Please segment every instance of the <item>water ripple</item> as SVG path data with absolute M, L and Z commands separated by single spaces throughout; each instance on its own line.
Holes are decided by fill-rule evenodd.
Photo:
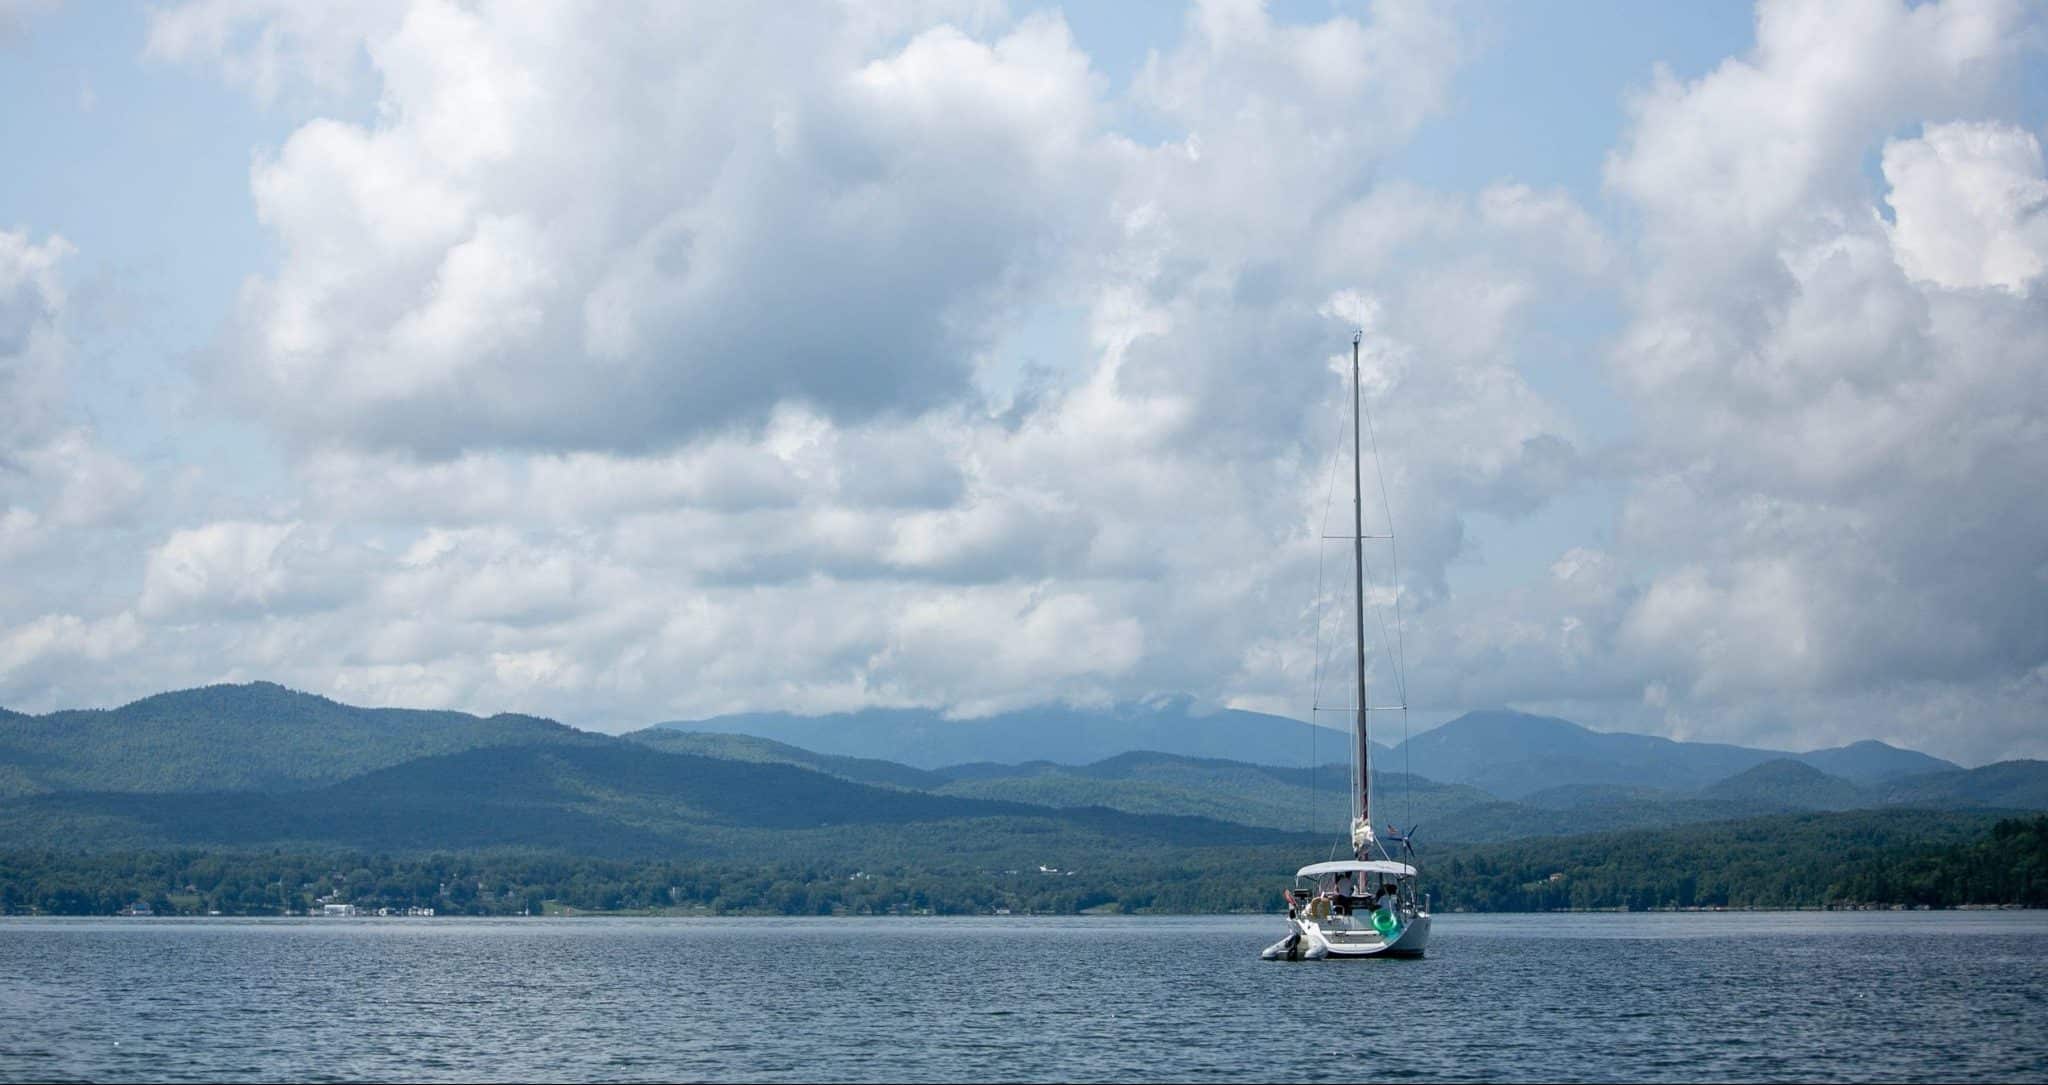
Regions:
M 1669 1081 L 1853 1079 L 2039 1080 L 2048 1075 L 2048 918 L 2036 913 L 1891 915 L 1440 916 L 1428 960 L 1281 965 L 1255 959 L 1278 925 L 1271 919 L 123 921 L 0 920 L 0 1080 L 936 1080 Z

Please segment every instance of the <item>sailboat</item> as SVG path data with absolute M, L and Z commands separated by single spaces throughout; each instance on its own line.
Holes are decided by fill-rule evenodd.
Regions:
M 1352 726 L 1350 858 L 1316 863 L 1298 869 L 1295 886 L 1287 891 L 1289 934 L 1261 952 L 1267 960 L 1305 960 L 1423 956 L 1429 938 L 1430 918 L 1427 898 L 1417 899 L 1417 868 L 1393 855 L 1373 827 L 1364 620 L 1365 573 L 1360 428 L 1360 346 L 1362 331 L 1353 335 L 1352 367 L 1354 521 L 1353 530 L 1356 697 Z M 1406 837 L 1390 832 L 1387 837 L 1412 858 Z

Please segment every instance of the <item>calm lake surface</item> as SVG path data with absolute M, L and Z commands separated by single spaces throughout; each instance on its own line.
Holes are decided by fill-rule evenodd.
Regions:
M 921 1080 L 2048 1080 L 2048 913 L 1539 915 L 1438 917 L 1427 960 L 1280 964 L 1256 958 L 1283 926 L 1276 918 L 934 919 L 0 920 L 0 1078 L 164 1080 L 376 1079 Z

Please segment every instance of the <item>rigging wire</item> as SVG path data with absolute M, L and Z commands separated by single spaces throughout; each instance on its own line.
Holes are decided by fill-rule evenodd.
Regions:
M 1387 627 L 1386 608 L 1375 605 L 1372 609 L 1372 622 L 1379 635 L 1382 657 L 1389 661 L 1390 668 L 1399 668 L 1399 663 L 1394 650 L 1395 642 Z M 1377 794 L 1382 790 L 1376 785 L 1384 775 L 1377 758 L 1368 761 L 1366 785 L 1370 793 Z M 1365 586 L 1375 583 L 1372 560 L 1361 551 L 1360 557 L 1365 581 L 1359 593 L 1363 597 Z M 1383 507 L 1385 503 L 1383 470 L 1379 462 L 1375 438 L 1371 446 L 1377 477 L 1382 488 Z M 1392 542 L 1393 528 L 1389 509 L 1387 516 L 1387 532 L 1383 535 L 1367 536 Z M 1370 427 L 1370 414 L 1361 391 L 1358 409 Z M 1405 681 L 1396 670 L 1396 691 L 1405 693 Z M 1388 574 L 1393 577 L 1393 588 L 1398 599 L 1398 573 L 1396 568 Z M 1412 804 L 1412 789 L 1404 789 L 1404 800 Z M 1365 712 L 1368 719 L 1373 709 L 1368 702 Z M 1397 707 L 1405 708 L 1405 695 Z M 1359 452 L 1362 459 L 1365 449 L 1360 447 Z
M 1401 601 L 1402 591 L 1391 504 L 1372 415 L 1360 389 L 1357 407 L 1364 421 L 1387 529 L 1385 537 L 1389 548 L 1387 568 L 1392 594 L 1393 627 L 1389 631 L 1386 608 L 1373 606 L 1374 619 L 1386 657 L 1391 661 L 1402 721 L 1404 772 L 1411 784 L 1404 789 L 1404 815 L 1413 829 L 1412 757 L 1405 661 L 1405 635 Z M 1323 637 L 1329 599 L 1326 591 L 1328 526 L 1333 509 L 1338 460 L 1342 451 L 1342 418 L 1340 412 L 1337 437 L 1332 442 L 1325 503 L 1319 535 L 1317 584 L 1315 595 L 1315 648 L 1311 671 L 1310 764 L 1309 826 L 1314 831 L 1318 775 L 1315 750 L 1317 713 L 1325 710 L 1319 697 L 1328 670 Z M 1379 772 L 1376 759 L 1368 770 L 1375 776 Z M 1370 580 L 1371 562 L 1362 562 Z
M 1387 535 L 1392 576 L 1395 641 L 1395 672 L 1402 705 L 1408 704 L 1405 674 L 1405 647 L 1402 636 L 1401 595 L 1398 568 L 1398 542 L 1394 531 L 1390 497 L 1385 481 L 1383 464 L 1377 449 L 1376 432 L 1369 407 L 1363 410 L 1388 530 Z
M 1404 722 L 1404 743 L 1406 718 L 1405 683 L 1398 671 L 1399 664 L 1394 655 L 1394 642 L 1388 633 L 1385 608 L 1374 606 L 1373 611 L 1374 623 L 1378 629 L 1383 649 L 1383 656 L 1389 660 L 1391 669 L 1396 669 L 1396 689 L 1401 695 L 1396 707 L 1401 708 Z M 1388 574 L 1393 577 L 1394 591 L 1398 599 L 1399 586 L 1397 569 Z M 1404 801 L 1412 807 L 1412 787 L 1404 788 Z M 1379 774 L 1378 760 L 1374 759 L 1370 771 L 1376 778 Z M 1366 559 L 1363 563 L 1369 578 L 1372 570 L 1371 559 Z M 1387 539 L 1391 542 L 1392 526 L 1389 520 Z M 1376 711 L 1368 704 L 1367 713 Z M 1377 467 L 1377 454 L 1375 446 L 1374 453 Z M 1404 750 L 1404 759 L 1410 755 Z
M 1311 833 L 1316 831 L 1316 787 L 1318 776 L 1316 756 L 1316 722 L 1324 673 L 1324 659 L 1322 637 L 1326 602 L 1325 577 L 1329 520 L 1334 501 L 1338 456 L 1341 451 L 1341 415 L 1338 420 L 1338 437 L 1330 443 L 1332 449 L 1327 473 L 1326 502 L 1318 534 L 1324 538 L 1318 541 L 1318 574 L 1314 602 L 1315 647 L 1311 671 L 1311 693 L 1309 780 L 1308 828 Z
M 1413 830 L 1413 795 L 1412 750 L 1409 745 L 1409 700 L 1405 670 L 1405 645 L 1401 605 L 1402 589 L 1399 572 L 1397 539 L 1392 516 L 1390 494 L 1385 481 L 1383 463 L 1377 449 L 1376 431 L 1369 408 L 1365 408 L 1361 396 L 1361 406 L 1372 451 L 1387 526 L 1390 572 L 1392 580 L 1394 623 L 1394 653 L 1393 660 L 1403 728 L 1404 774 L 1408 775 L 1408 786 L 1404 788 L 1404 815 L 1409 821 L 1408 829 Z M 1385 629 L 1382 620 L 1382 635 L 1384 641 Z

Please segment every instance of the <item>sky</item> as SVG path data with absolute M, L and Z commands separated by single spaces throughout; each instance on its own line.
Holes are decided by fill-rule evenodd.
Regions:
M 1399 651 L 1373 651 L 1374 689 L 1406 699 L 1417 727 L 1503 704 L 1616 730 L 1805 750 L 1873 737 L 1969 762 L 2048 754 L 2048 8 L 2015 0 L 1655 5 L 1291 2 L 1040 6 L 961 0 L 771 5 L 199 1 L 148 5 L 0 1 L 0 705 L 23 711 L 114 705 L 165 689 L 262 678 L 359 704 L 531 712 L 606 731 L 735 711 L 927 706 L 963 719 L 1048 701 L 1090 706 L 1168 695 L 1307 718 L 1343 626 L 1345 489 L 1336 490 L 1355 328 L 1377 446 L 1366 507 L 1375 613 L 1399 617 Z

